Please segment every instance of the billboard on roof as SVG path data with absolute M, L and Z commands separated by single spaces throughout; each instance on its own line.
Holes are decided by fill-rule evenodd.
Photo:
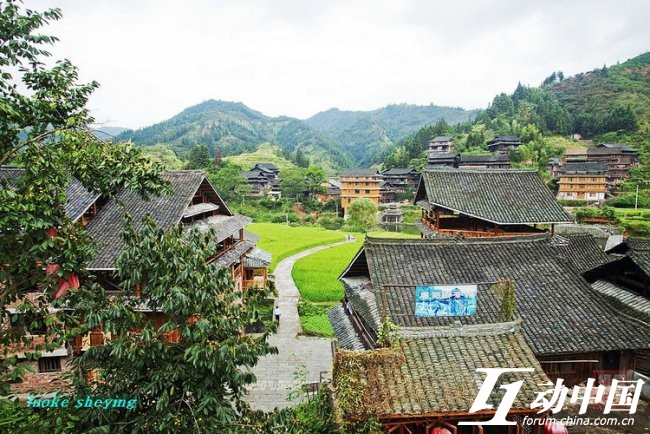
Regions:
M 431 286 L 416 286 L 415 309 L 415 313 L 416 317 L 434 317 L 461 316 L 476 315 L 477 285 L 433 285 Z

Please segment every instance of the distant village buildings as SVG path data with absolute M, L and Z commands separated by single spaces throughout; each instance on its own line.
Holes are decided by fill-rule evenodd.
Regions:
M 428 152 L 428 160 L 425 169 L 430 169 L 444 167 L 478 169 L 509 169 L 511 166 L 506 150 L 515 146 L 517 142 L 521 144 L 520 140 L 513 136 L 500 136 L 487 143 L 494 143 L 492 153 L 488 155 L 463 155 L 453 151 L 453 137 L 449 136 L 440 136 L 435 138 L 429 143 Z M 500 150 L 504 150 L 504 152 L 496 152 Z
M 347 210 L 357 199 L 368 199 L 378 206 L 380 202 L 380 194 L 382 177 L 377 169 L 365 169 L 351 169 L 345 170 L 341 173 L 339 178 L 341 183 L 341 205 L 347 215 Z
M 325 203 L 331 200 L 339 200 L 341 196 L 341 182 L 335 179 L 328 179 L 327 181 L 322 183 L 321 186 L 324 190 L 324 192 L 316 194 L 316 198 L 320 203 Z
M 608 188 L 608 182 L 609 172 L 606 165 L 601 162 L 571 162 L 564 165 L 559 175 L 559 182 L 558 199 L 567 200 L 580 200 L 588 202 L 597 202 L 604 201 Z
M 523 144 L 519 137 L 510 135 L 505 135 L 503 136 L 497 136 L 487 142 L 488 151 L 492 152 L 503 153 L 507 154 L 510 149 L 514 149 Z
M 257 196 L 268 195 L 276 197 L 280 197 L 279 173 L 280 171 L 273 163 L 257 163 L 249 171 L 245 171 L 241 173 L 251 187 L 251 196 Z

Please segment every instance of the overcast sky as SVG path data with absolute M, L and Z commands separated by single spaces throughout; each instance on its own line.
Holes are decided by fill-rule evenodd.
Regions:
M 322 0 L 211 0 L 25 0 L 25 7 L 38 10 L 54 6 L 62 8 L 63 18 L 45 30 L 62 40 L 50 49 L 56 58 L 69 58 L 80 70 L 81 80 L 96 80 L 102 85 L 89 102 L 96 119 L 111 126 L 138 128 L 167 119 L 187 107 L 211 98 L 241 102 L 269 116 L 286 115 L 303 119 L 333 107 L 350 110 L 372 110 L 391 103 L 432 104 L 484 109 L 496 93 L 513 91 L 518 82 L 536 86 L 554 70 L 562 70 L 566 76 L 627 60 L 650 49 L 650 0 L 542 0 L 356 1 Z

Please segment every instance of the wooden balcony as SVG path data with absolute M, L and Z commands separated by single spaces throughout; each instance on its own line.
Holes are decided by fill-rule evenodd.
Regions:
M 454 227 L 457 220 L 453 223 L 443 221 L 446 220 L 453 220 L 451 219 L 439 219 L 440 223 L 440 227 L 436 226 L 435 222 L 423 217 L 422 221 L 427 227 L 433 231 L 442 235 L 469 237 L 488 237 L 511 236 L 532 235 L 539 234 L 543 231 L 530 227 L 530 230 L 519 230 L 513 231 L 498 227 L 491 227 L 487 226 L 477 227 L 475 224 L 471 227 Z M 529 228 L 527 225 L 525 228 Z

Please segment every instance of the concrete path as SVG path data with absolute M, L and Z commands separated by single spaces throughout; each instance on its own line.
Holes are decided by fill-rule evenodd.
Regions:
M 277 407 L 283 408 L 297 404 L 301 399 L 287 400 L 289 393 L 304 383 L 318 383 L 322 378 L 330 379 L 332 364 L 331 339 L 302 336 L 297 335 L 302 332 L 297 309 L 297 305 L 300 295 L 291 275 L 292 268 L 297 260 L 324 249 L 355 241 L 354 239 L 308 249 L 281 261 L 276 267 L 274 272 L 278 298 L 276 302 L 282 313 L 279 327 L 277 333 L 269 338 L 269 343 L 278 348 L 279 354 L 263 357 L 252 370 L 257 378 L 257 382 L 248 388 L 248 394 L 245 399 L 255 410 L 270 411 Z

